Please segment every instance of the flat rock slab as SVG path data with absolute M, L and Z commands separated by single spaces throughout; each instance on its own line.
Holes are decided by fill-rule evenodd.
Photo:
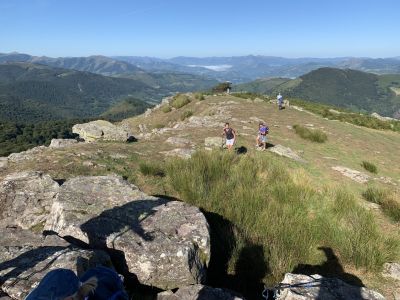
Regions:
M 162 199 L 148 196 L 118 176 L 99 176 L 95 177 L 79 177 L 68 180 L 60 187 L 60 191 L 53 205 L 51 213 L 45 228 L 56 232 L 61 236 L 69 236 L 89 244 L 93 247 L 109 250 L 111 254 L 116 255 L 121 263 L 121 267 L 136 275 L 140 283 L 164 289 L 172 289 L 180 286 L 204 282 L 205 278 L 205 270 L 210 258 L 210 240 L 208 224 L 204 216 L 199 209 L 179 201 L 169 201 Z
M 332 169 L 341 173 L 342 175 L 347 177 L 353 180 L 354 181 L 361 183 L 366 183 L 371 179 L 369 175 L 366 174 L 356 170 L 351 169 L 346 167 L 340 166 L 334 166 L 336 167 L 332 167 Z
M 59 185 L 51 177 L 40 172 L 31 171 L 29 172 L 15 173 L 7 176 L 4 180 L 0 182 L 0 227 L 13 226 L 19 226 L 26 229 L 37 227 L 43 227 L 49 213 L 54 200 L 59 190 Z
M 224 145 L 225 141 L 223 138 L 219 137 L 207 137 L 206 139 L 205 137 L 204 144 L 206 146 L 204 147 L 213 149 L 220 148 Z
M 192 144 L 193 143 L 189 140 L 185 138 L 179 137 L 170 137 L 166 140 L 166 144 L 167 143 L 180 147 L 191 146 Z
M 400 280 L 400 264 L 398 263 L 385 263 L 384 266 L 382 274 L 383 276 L 392 278 L 396 280 Z
M 206 286 L 199 284 L 188 286 L 179 288 L 176 292 L 168 291 L 162 292 L 157 295 L 157 300 L 240 300 L 244 299 L 239 295 L 232 291 L 225 289 L 218 288 L 214 288 Z
M 77 124 L 72 127 L 72 132 L 79 135 L 83 139 L 87 142 L 92 142 L 98 140 L 115 141 L 119 141 L 126 142 L 130 137 L 129 132 L 124 128 L 113 124 L 107 121 L 101 120 L 94 121 L 82 124 Z
M 368 289 L 364 287 L 358 287 L 350 285 L 336 278 L 326 278 L 319 275 L 304 275 L 287 273 L 281 283 L 282 286 L 291 286 L 283 289 L 282 290 L 280 296 L 276 299 L 283 300 L 318 300 L 316 299 L 333 300 L 339 299 L 348 300 L 358 299 L 373 300 L 386 300 L 380 293 Z
M 78 143 L 78 141 L 74 139 L 52 139 L 50 144 L 49 147 L 50 148 L 62 148 L 71 146 Z
M 164 151 L 160 152 L 160 153 L 170 157 L 177 157 L 185 159 L 189 159 L 195 152 L 195 150 L 194 149 L 184 148 L 178 148 L 168 151 Z
M 291 148 L 283 146 L 278 144 L 270 148 L 268 148 L 268 151 L 278 154 L 278 155 L 286 157 L 294 160 L 300 162 L 304 163 L 307 162 L 294 151 Z
M 35 288 L 46 274 L 50 271 L 57 268 L 65 268 L 74 271 L 77 275 L 81 275 L 90 268 L 101 265 L 103 266 L 112 267 L 110 257 L 103 251 L 83 250 L 72 246 L 63 240 L 55 236 L 48 239 L 27 230 L 6 228 L 8 229 L 0 229 L 0 282 L 1 290 L 14 299 L 24 299 L 31 290 Z

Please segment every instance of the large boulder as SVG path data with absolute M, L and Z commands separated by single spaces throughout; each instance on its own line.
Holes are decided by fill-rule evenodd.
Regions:
M 118 176 L 100 176 L 96 177 L 79 177 L 68 180 L 60 187 L 60 191 L 53 205 L 51 213 L 44 229 L 55 231 L 62 236 L 69 236 L 89 244 L 93 247 L 106 249 L 121 262 L 121 267 L 136 275 L 140 283 L 164 289 L 172 289 L 180 286 L 204 282 L 206 269 L 210 258 L 210 241 L 208 225 L 204 215 L 197 208 L 178 201 L 170 201 L 148 196 Z
M 32 171 L 27 172 L 15 173 L 7 176 L 4 180 L 0 182 L 0 227 L 13 226 L 19 226 L 26 229 L 42 229 L 49 213 L 54 200 L 59 190 L 59 185 L 51 177 L 40 172 Z
M 16 228 L 0 229 L 0 284 L 2 291 L 9 295 L 14 299 L 24 299 L 31 290 L 36 287 L 45 275 L 50 271 L 57 268 L 65 268 L 74 271 L 77 275 L 81 275 L 90 268 L 101 265 L 103 266 L 112 267 L 110 257 L 103 251 L 96 251 L 80 249 L 69 244 L 56 236 L 45 238 L 29 231 Z
M 50 148 L 62 148 L 70 146 L 75 144 L 79 142 L 78 141 L 74 139 L 52 139 L 50 144 L 49 147 Z
M 239 295 L 229 290 L 218 288 L 214 288 L 206 286 L 199 284 L 188 286 L 179 288 L 176 292 L 170 291 L 166 291 L 162 292 L 157 295 L 157 300 L 240 300 L 244 299 Z
M 97 120 L 87 123 L 73 125 L 72 132 L 79 135 L 81 138 L 87 142 L 92 142 L 98 140 L 115 141 L 119 141 L 126 142 L 131 137 L 128 131 L 122 127 L 113 124 L 107 121 L 101 120 Z
M 277 299 L 282 300 L 311 300 L 316 299 L 333 300 L 337 299 L 350 300 L 356 299 L 373 300 L 386 300 L 380 293 L 368 289 L 364 287 L 359 287 L 350 285 L 336 278 L 328 278 L 317 275 L 304 275 L 287 273 L 280 285 L 283 287 L 280 294 Z

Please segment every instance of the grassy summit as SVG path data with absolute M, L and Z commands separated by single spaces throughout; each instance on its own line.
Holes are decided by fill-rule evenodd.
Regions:
M 212 250 L 208 285 L 229 287 L 244 294 L 250 299 L 256 299 L 263 284 L 271 285 L 281 280 L 283 273 L 298 270 L 317 270 L 327 275 L 339 277 L 352 283 L 362 283 L 389 296 L 397 283 L 379 275 L 384 262 L 400 260 L 400 237 L 398 229 L 398 189 L 400 177 L 400 134 L 389 130 L 377 130 L 328 119 L 316 114 L 291 108 L 279 111 L 276 105 L 256 98 L 252 100 L 230 96 L 206 96 L 203 101 L 187 94 L 191 100 L 182 107 L 163 111 L 163 106 L 146 116 L 142 115 L 122 121 L 138 136 L 139 142 L 130 144 L 116 143 L 79 144 L 69 149 L 47 149 L 34 160 L 9 165 L 7 172 L 36 168 L 49 173 L 55 178 L 67 178 L 79 175 L 118 173 L 150 194 L 174 197 L 202 208 L 210 225 Z M 238 146 L 246 148 L 247 153 L 239 155 L 221 150 L 204 152 L 204 138 L 221 136 L 221 123 L 229 121 L 238 134 Z M 265 120 L 270 129 L 269 143 L 289 147 L 308 162 L 302 163 L 265 151 L 255 151 L 254 147 L 259 119 Z M 362 166 L 363 160 L 372 163 L 379 169 L 378 174 L 368 172 L 368 183 L 359 183 L 331 168 L 341 166 L 366 174 Z M 315 143 L 298 135 L 293 128 L 295 124 L 321 131 L 328 137 L 324 143 Z M 178 148 L 193 148 L 199 150 L 188 160 L 166 157 L 163 152 Z M 168 138 L 178 138 L 191 142 L 184 146 L 169 143 Z M 194 114 L 182 120 L 181 116 L 188 110 Z M 139 124 L 144 132 L 139 136 Z M 5 175 L 5 171 L 0 171 L 0 179 Z

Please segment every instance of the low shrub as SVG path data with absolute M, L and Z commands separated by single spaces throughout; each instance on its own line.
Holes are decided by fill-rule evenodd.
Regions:
M 196 97 L 194 98 L 200 101 L 206 100 L 205 99 L 205 97 L 203 93 L 195 93 L 194 97 Z
M 374 187 L 369 187 L 362 195 L 367 201 L 378 204 L 380 205 L 385 215 L 386 215 L 396 222 L 400 222 L 400 200 L 398 196 L 397 197 L 395 192 L 380 188 Z
M 190 98 L 186 95 L 182 94 L 178 94 L 174 96 L 170 104 L 173 107 L 177 109 L 178 109 L 190 103 Z
M 162 112 L 167 113 L 172 111 L 172 109 L 169 105 L 165 105 L 161 108 Z
M 303 126 L 299 125 L 293 125 L 293 127 L 296 133 L 297 134 L 304 139 L 310 140 L 310 141 L 319 143 L 323 143 L 327 140 L 327 136 L 323 131 L 318 129 L 314 129 L 312 130 Z
M 141 173 L 146 176 L 155 176 L 164 177 L 165 175 L 165 171 L 163 167 L 160 164 L 147 162 L 143 162 L 139 164 L 139 168 Z
M 187 111 L 186 111 L 181 115 L 181 119 L 182 121 L 186 119 L 187 118 L 191 117 L 193 114 L 193 112 L 189 110 Z
M 373 164 L 373 163 L 366 161 L 362 161 L 362 164 L 361 164 L 364 169 L 372 173 L 376 174 L 378 171 L 376 165 Z

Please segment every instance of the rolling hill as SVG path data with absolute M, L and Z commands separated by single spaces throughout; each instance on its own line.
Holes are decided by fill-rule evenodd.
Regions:
M 293 80 L 273 79 L 258 80 L 253 82 L 236 86 L 235 90 L 244 90 L 250 92 L 273 94 L 281 92 L 288 96 L 337 106 L 365 112 L 377 112 L 383 115 L 393 117 L 400 118 L 400 96 L 398 92 L 400 85 L 400 75 L 379 75 L 348 69 L 343 70 L 334 68 L 320 68 Z
M 131 96 L 141 99 L 149 98 L 157 92 L 154 88 L 146 85 L 139 81 L 131 79 L 107 77 L 90 73 L 51 67 L 29 63 L 6 63 L 0 65 L 0 121 L 19 122 L 32 122 L 64 119 L 93 117 L 102 114 L 124 97 Z

